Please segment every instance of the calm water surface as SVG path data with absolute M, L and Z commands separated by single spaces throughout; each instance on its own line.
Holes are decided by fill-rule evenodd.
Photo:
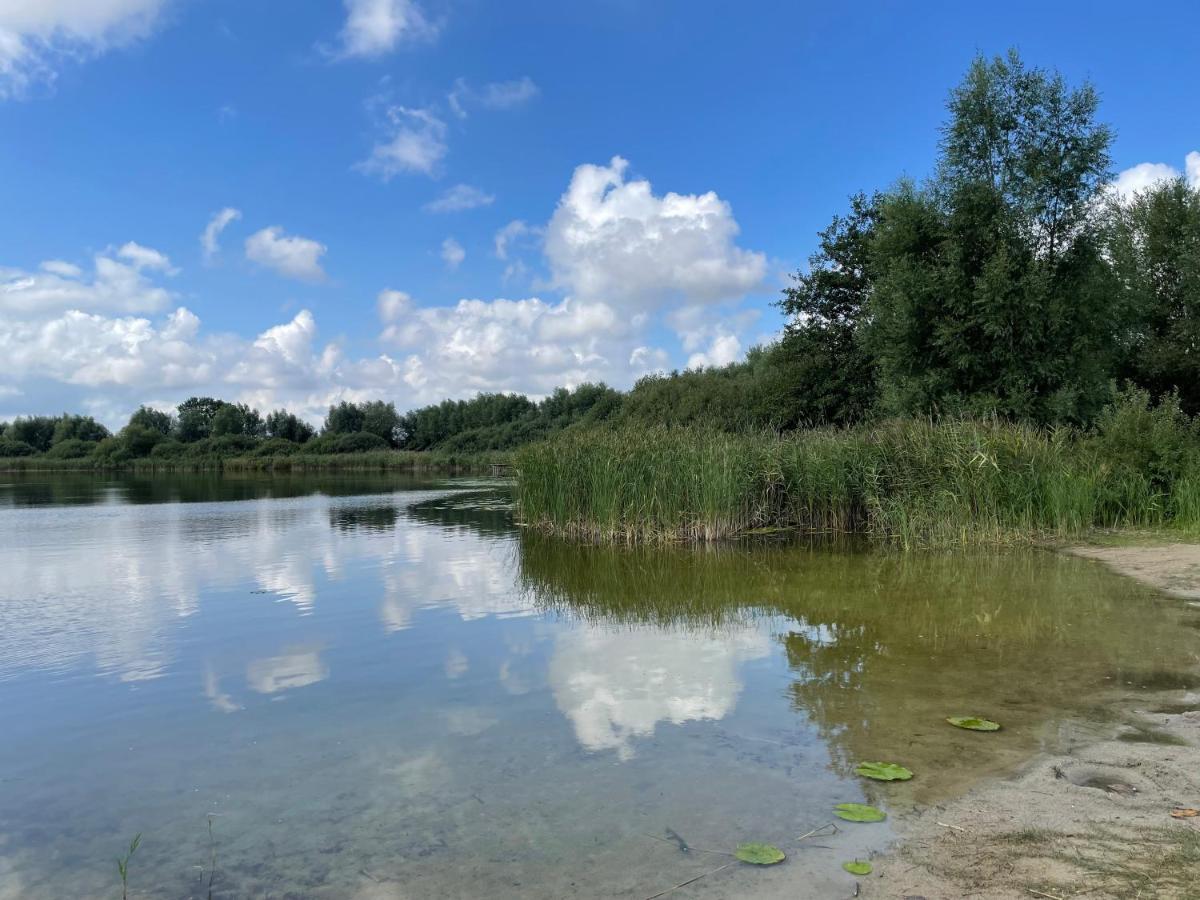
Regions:
M 115 480 L 80 476 L 0 476 L 0 898 L 120 897 L 115 858 L 139 831 L 144 839 L 130 865 L 131 897 L 208 897 L 207 869 L 216 846 L 215 898 L 646 897 L 726 862 L 714 853 L 748 840 L 770 841 L 790 851 L 788 863 L 768 870 L 733 866 L 673 894 L 679 897 L 849 897 L 855 885 L 840 863 L 886 847 L 889 824 L 855 826 L 798 847 L 796 837 L 830 820 L 833 803 L 868 800 L 899 814 L 1110 727 L 1115 703 L 1196 658 L 1197 612 L 1079 560 L 1038 552 L 909 555 L 765 543 L 704 549 L 629 550 L 568 546 L 515 529 L 506 485 L 484 481 L 416 481 L 393 477 Z M 918 774 L 908 785 L 865 785 L 851 770 L 864 758 L 901 761 Z M 982 736 L 951 729 L 945 715 L 985 714 L 1006 724 L 1001 734 Z

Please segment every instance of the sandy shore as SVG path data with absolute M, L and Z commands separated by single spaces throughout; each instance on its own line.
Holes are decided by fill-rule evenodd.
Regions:
M 983 784 L 947 804 L 892 817 L 901 839 L 894 852 L 875 861 L 875 870 L 861 881 L 861 897 L 937 900 L 970 897 L 998 900 L 1012 898 L 1200 898 L 1200 818 L 1175 818 L 1172 810 L 1200 809 L 1200 678 L 1166 679 L 1162 690 L 1140 692 L 1134 705 L 1098 739 L 1081 740 L 1067 755 L 1037 758 L 1011 779 Z M 1193 603 L 1200 598 L 1200 544 L 1070 548 L 1067 552 L 1100 561 L 1116 570 Z M 1175 670 L 1195 670 L 1200 657 L 1200 630 L 1195 658 L 1173 661 Z

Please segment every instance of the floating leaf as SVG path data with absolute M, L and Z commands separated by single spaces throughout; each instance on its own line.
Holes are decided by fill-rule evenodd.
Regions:
M 877 822 L 882 821 L 886 818 L 886 814 L 880 810 L 871 806 L 857 803 L 844 803 L 834 806 L 835 814 L 842 819 L 853 822 Z
M 983 732 L 994 732 L 1000 730 L 1001 726 L 997 723 L 989 720 L 977 717 L 951 717 L 946 719 L 947 722 L 957 727 L 964 729 Z
M 1187 818 L 1200 817 L 1200 809 L 1192 808 L 1176 808 L 1171 811 L 1170 816 L 1177 818 Z
M 843 869 L 851 874 L 859 876 L 864 876 L 870 874 L 873 867 L 869 862 L 856 860 L 855 861 L 843 863 Z
M 854 770 L 858 775 L 881 781 L 909 780 L 914 775 L 910 770 L 894 763 L 872 762 L 864 762 Z
M 758 865 L 771 865 L 781 862 L 786 858 L 784 852 L 772 845 L 763 843 L 752 842 L 739 845 L 735 852 L 735 857 L 743 862 Z

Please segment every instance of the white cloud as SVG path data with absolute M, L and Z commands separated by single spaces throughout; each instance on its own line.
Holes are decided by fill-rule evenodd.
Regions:
M 251 235 L 245 242 L 245 254 L 247 259 L 275 271 L 282 276 L 299 280 L 318 281 L 326 277 L 320 263 L 321 258 L 327 250 L 326 246 L 314 240 L 298 236 L 287 236 L 281 226 L 270 226 Z
M 110 251 L 94 256 L 94 271 L 87 277 L 78 266 L 59 260 L 43 262 L 40 271 L 32 272 L 0 267 L 0 314 L 46 314 L 68 309 L 124 312 L 151 312 L 162 308 L 175 298 L 171 292 L 151 282 L 142 270 L 170 271 L 170 261 L 161 253 L 131 242 L 114 254 Z
M 201 243 L 205 259 L 210 261 L 219 251 L 218 237 L 228 225 L 237 220 L 241 219 L 242 215 L 239 210 L 231 207 L 226 207 L 213 215 L 206 226 L 201 236 Z
M 509 246 L 518 239 L 530 233 L 532 230 L 528 224 L 521 220 L 513 220 L 497 231 L 494 237 L 494 248 L 496 257 L 502 260 L 508 260 Z
M 1200 152 L 1192 151 L 1185 156 L 1185 170 L 1182 172 L 1169 164 L 1145 162 L 1121 171 L 1109 187 L 1110 191 L 1123 201 L 1129 200 L 1134 194 L 1144 191 L 1161 182 L 1184 177 L 1194 189 L 1200 190 Z
M 148 36 L 159 22 L 169 0 L 3 0 L 0 4 L 0 100 L 24 97 L 37 84 L 53 84 L 63 63 L 85 61 Z
M 391 289 L 385 289 L 378 294 L 377 301 L 377 306 L 380 319 L 385 325 L 397 322 L 402 316 L 410 311 L 413 305 L 411 296 L 405 292 Z
M 465 260 L 466 252 L 459 242 L 452 237 L 448 237 L 442 242 L 441 249 L 441 257 L 446 265 L 451 269 L 455 269 Z
M 177 272 L 166 255 L 158 251 L 130 241 L 117 250 L 117 255 L 127 260 L 136 270 L 148 269 L 173 274 Z
M 340 36 L 340 57 L 377 57 L 392 51 L 401 40 L 431 39 L 437 35 L 437 27 L 427 19 L 419 5 L 411 0 L 343 0 L 348 14 Z
M 494 195 L 489 194 L 476 187 L 464 184 L 458 184 L 444 191 L 438 198 L 423 206 L 426 211 L 441 213 L 457 212 L 491 205 L 495 199 Z
M 447 97 L 447 102 L 454 114 L 460 118 L 467 118 L 469 106 L 478 106 L 489 110 L 500 111 L 513 109 L 534 99 L 541 91 L 530 77 L 525 76 L 509 81 L 488 83 L 476 91 L 465 79 L 459 78 Z
M 730 333 L 714 336 L 707 350 L 690 354 L 687 364 L 688 369 L 699 369 L 709 367 L 721 367 L 736 361 L 741 356 L 742 347 L 738 338 Z
M 409 173 L 435 174 L 448 149 L 445 142 L 446 124 L 429 110 L 393 105 L 386 110 L 386 138 L 374 146 L 368 158 L 356 164 L 355 168 L 366 174 L 376 175 L 386 182 L 398 174 Z
M 647 180 L 625 181 L 626 161 L 615 156 L 609 166 L 579 165 L 546 230 L 545 251 L 556 285 L 586 299 L 598 299 L 627 308 L 654 308 L 675 301 L 707 303 L 737 298 L 761 286 L 766 272 L 766 256 L 737 247 L 734 242 L 739 229 L 728 204 L 711 191 L 701 195 L 668 194 L 657 198 Z

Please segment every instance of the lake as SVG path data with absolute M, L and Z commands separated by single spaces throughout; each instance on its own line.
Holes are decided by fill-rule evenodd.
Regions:
M 866 800 L 896 815 L 963 791 L 979 778 L 1011 773 L 1041 750 L 1060 750 L 1114 728 L 1129 695 L 1162 685 L 1197 640 L 1195 612 L 1087 561 L 1043 551 L 900 554 L 850 545 L 765 539 L 713 548 L 576 547 L 524 532 L 514 523 L 510 486 L 501 481 L 380 476 L 139 478 L 0 474 L 0 898 L 121 897 L 116 860 L 139 832 L 143 836 L 128 866 L 130 897 L 209 897 L 227 898 L 648 897 L 731 862 L 725 854 L 744 841 L 774 842 L 790 855 L 779 867 L 727 866 L 674 893 L 674 897 L 851 897 L 855 881 L 840 865 L 887 847 L 891 824 L 852 825 L 797 842 L 797 837 L 834 820 L 833 804 Z M 878 785 L 853 775 L 862 760 L 897 761 L 917 773 L 909 783 Z M 944 723 L 952 715 L 984 715 L 1005 724 L 998 734 L 965 733 Z

